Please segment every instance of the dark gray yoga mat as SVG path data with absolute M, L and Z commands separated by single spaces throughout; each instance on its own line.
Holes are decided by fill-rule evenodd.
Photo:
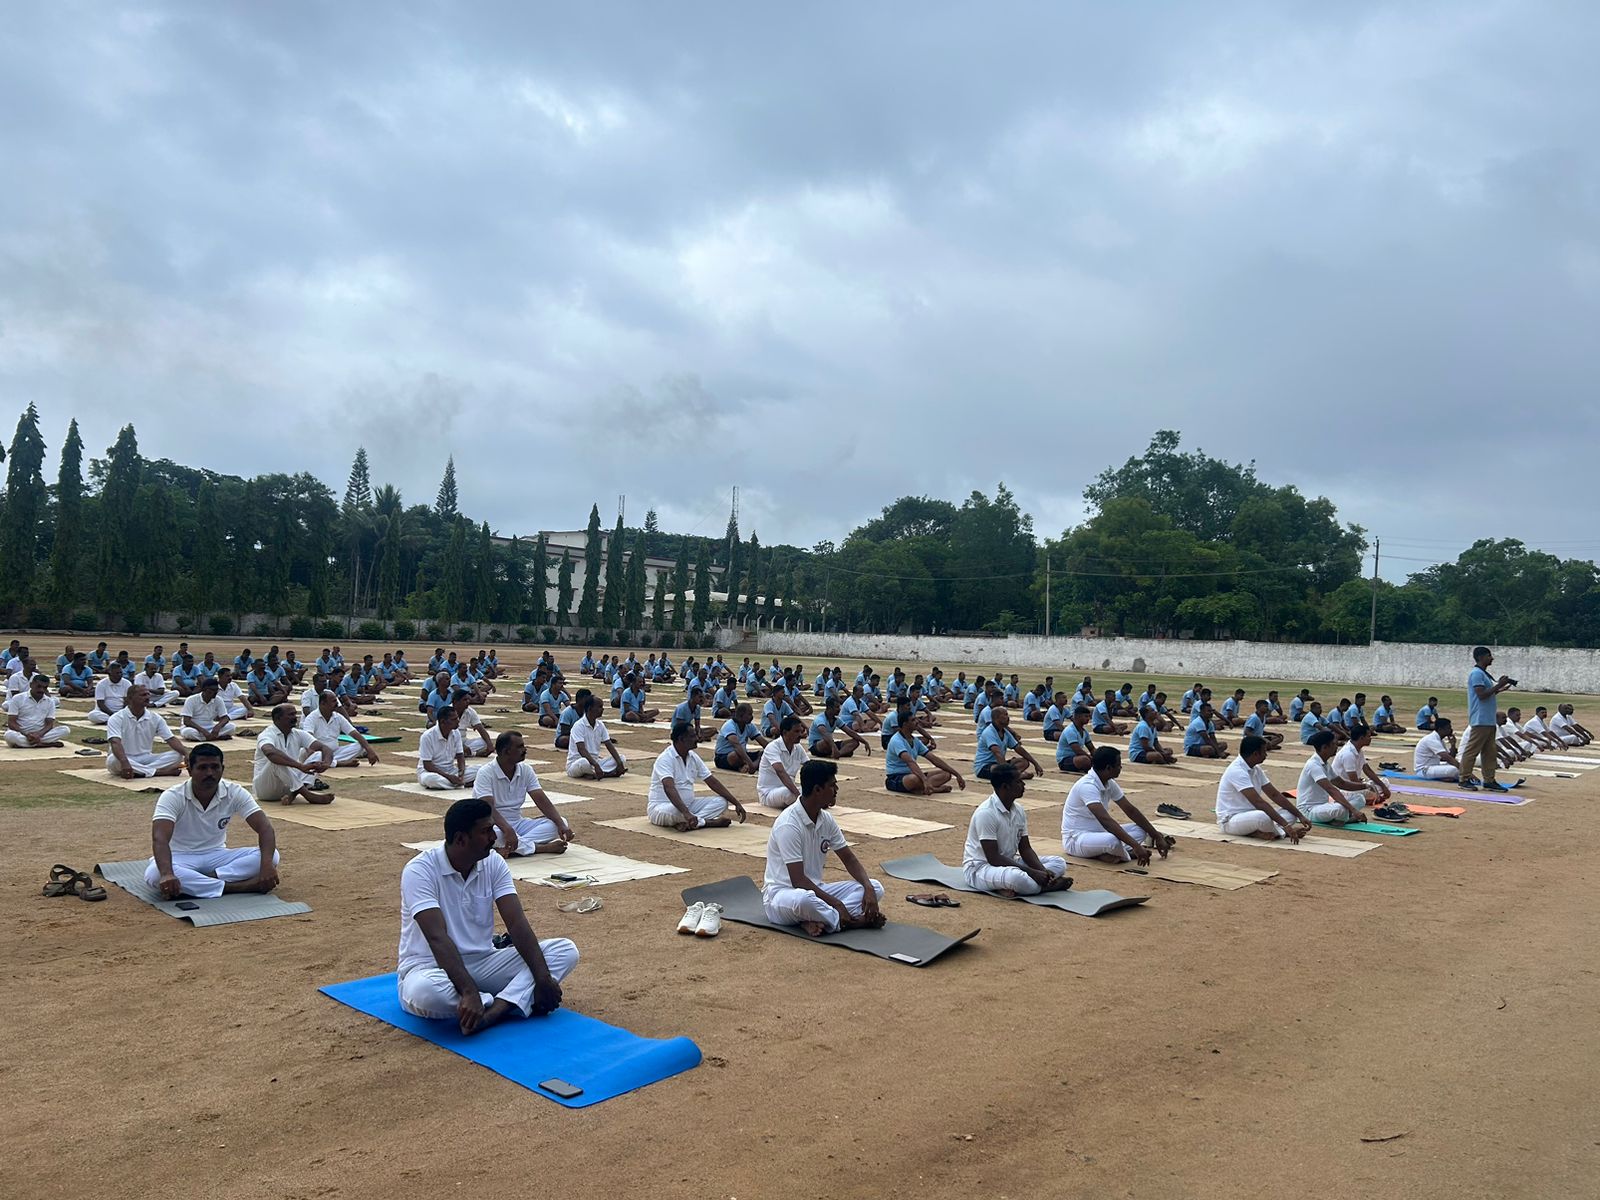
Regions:
M 169 916 L 192 923 L 194 927 L 213 926 L 311 912 L 309 905 L 297 902 L 287 902 L 272 893 L 233 893 L 214 898 L 171 900 L 163 899 L 157 890 L 145 882 L 144 875 L 149 859 L 98 864 L 94 873 Z M 192 904 L 199 906 L 193 909 L 181 909 L 179 904 Z
M 797 927 L 777 924 L 766 918 L 760 891 L 750 877 L 737 877 L 687 889 L 682 892 L 684 903 L 715 902 L 724 906 L 724 919 L 797 937 L 809 943 L 846 948 L 914 966 L 925 966 L 975 936 L 980 930 L 975 929 L 955 939 L 923 927 L 889 922 L 880 929 L 843 930 L 813 938 Z
M 1146 896 L 1128 897 L 1106 890 L 1084 890 L 1072 889 L 1029 896 L 1004 897 L 969 886 L 961 868 L 947 865 L 931 855 L 917 855 L 885 862 L 882 866 L 884 872 L 896 878 L 914 882 L 933 883 L 948 889 L 991 896 L 995 898 L 1020 900 L 1032 904 L 1054 907 L 1080 915 L 1092 917 L 1118 909 L 1141 905 L 1147 900 Z

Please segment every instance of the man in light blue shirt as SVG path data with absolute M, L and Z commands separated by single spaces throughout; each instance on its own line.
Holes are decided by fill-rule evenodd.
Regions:
M 718 768 L 755 775 L 759 768 L 759 753 L 750 752 L 750 743 L 754 742 L 757 747 L 764 748 L 766 741 L 753 719 L 753 709 L 748 703 L 740 703 L 732 715 L 719 729 L 715 747 L 714 761 Z
M 1378 706 L 1373 715 L 1373 732 L 1394 734 L 1404 732 L 1403 727 L 1396 721 L 1392 698 L 1387 695 L 1382 695 Z
M 1059 691 L 1054 694 L 1052 703 L 1045 712 L 1042 723 L 1042 733 L 1045 740 L 1052 743 L 1058 742 L 1062 732 L 1070 719 L 1071 707 L 1064 692 Z
M 1183 694 L 1180 705 L 1180 712 L 1186 715 L 1190 714 L 1193 708 L 1201 700 L 1202 686 L 1201 681 L 1195 681 L 1190 689 Z
M 168 661 L 163 652 L 163 645 L 157 644 L 150 655 L 145 656 L 144 665 L 149 666 L 153 664 L 157 673 L 166 674 Z
M 1418 711 L 1416 718 L 1416 728 L 1421 731 L 1432 732 L 1439 717 L 1437 706 L 1438 702 L 1437 697 L 1429 697 L 1426 704 Z
M 77 652 L 61 671 L 58 683 L 59 698 L 93 698 L 95 686 L 95 674 L 87 665 L 87 656 L 82 652 Z
M 1095 733 L 1119 736 L 1125 732 L 1124 728 L 1114 721 L 1112 712 L 1116 704 L 1116 693 L 1114 689 L 1107 689 L 1103 699 L 1092 708 L 1092 728 Z
M 1022 716 L 1025 721 L 1042 721 L 1044 716 L 1045 700 L 1044 684 L 1040 684 L 1025 694 L 1022 703 Z
M 1135 763 L 1160 764 L 1172 764 L 1175 760 L 1174 754 L 1160 745 L 1153 721 L 1155 714 L 1154 705 L 1150 704 L 1141 707 L 1140 718 L 1130 735 L 1129 744 L 1129 760 Z
M 97 644 L 96 650 L 87 656 L 87 662 L 90 668 L 98 674 L 104 673 L 111 660 L 107 647 L 107 643 L 103 641 Z
M 1183 743 L 1185 756 L 1211 759 L 1224 758 L 1226 753 L 1226 744 L 1216 737 L 1213 722 L 1213 711 L 1210 703 L 1202 700 L 1197 712 L 1193 715 L 1186 729 Z
M 813 757 L 840 759 L 853 756 L 858 749 L 868 754 L 867 744 L 851 727 L 840 719 L 841 706 L 837 697 L 831 697 L 824 701 L 824 711 L 816 715 L 810 725 L 808 739 L 808 750 Z
M 761 726 L 763 736 L 770 740 L 778 736 L 779 726 L 784 718 L 794 714 L 794 709 L 780 689 L 770 697 L 763 706 Z
M 643 683 L 630 673 L 626 680 L 626 685 L 620 694 L 619 707 L 621 718 L 626 723 L 653 723 L 658 715 L 658 710 L 644 708 L 647 696 Z
M 1493 662 L 1493 653 L 1488 647 L 1478 646 L 1473 650 L 1474 666 L 1467 679 L 1467 697 L 1469 733 L 1460 756 L 1461 786 L 1470 788 L 1479 781 L 1473 774 L 1473 762 L 1480 761 L 1483 790 L 1502 792 L 1510 790 L 1496 780 L 1497 752 L 1496 742 L 1498 724 L 1497 695 L 1515 685 L 1516 681 L 1503 674 L 1496 680 L 1488 671 Z
M 1090 770 L 1095 745 L 1090 737 L 1088 728 L 1092 712 L 1087 705 L 1079 704 L 1073 711 L 1072 717 L 1063 730 L 1057 742 L 1056 757 L 1058 771 L 1082 774 Z
M 1322 707 L 1319 701 L 1312 700 L 1300 723 L 1300 742 L 1308 746 L 1313 735 L 1325 728 L 1327 723 L 1322 715 Z
M 1243 729 L 1245 734 L 1259 736 L 1266 742 L 1269 750 L 1276 750 L 1282 747 L 1283 735 L 1267 729 L 1267 724 L 1270 713 L 1270 706 L 1265 698 L 1255 701 L 1255 711 L 1244 722 Z
M 674 708 L 673 720 L 675 727 L 678 722 L 687 722 L 694 728 L 697 743 L 711 740 L 716 736 L 711 730 L 703 730 L 700 724 L 701 712 L 705 693 L 701 686 L 697 684 L 691 686 L 688 697 Z
M 974 761 L 975 776 L 988 781 L 993 768 L 1008 763 L 1018 769 L 1022 779 L 1036 778 L 1040 773 L 1039 763 L 1021 744 L 1010 728 L 1010 710 L 1002 705 L 997 705 L 992 708 L 993 720 L 979 736 Z
M 1233 728 L 1241 723 L 1241 707 L 1246 694 L 1245 689 L 1238 687 L 1230 697 L 1223 702 L 1221 713 L 1222 722 L 1226 728 Z
M 1298 695 L 1291 699 L 1288 715 L 1291 722 L 1297 723 L 1303 718 L 1312 699 L 1309 689 L 1301 689 Z

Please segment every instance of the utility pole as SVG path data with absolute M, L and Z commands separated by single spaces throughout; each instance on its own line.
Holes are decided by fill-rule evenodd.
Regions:
M 1050 557 L 1047 551 L 1046 562 L 1046 586 L 1045 601 L 1044 630 L 1046 638 L 1050 637 L 1051 627 L 1050 582 Z
M 1381 539 L 1375 539 L 1374 546 L 1374 563 L 1372 579 L 1371 604 L 1369 628 L 1369 645 L 1375 641 L 1376 619 L 1376 608 L 1378 588 L 1378 580 L 1379 562 L 1381 550 Z

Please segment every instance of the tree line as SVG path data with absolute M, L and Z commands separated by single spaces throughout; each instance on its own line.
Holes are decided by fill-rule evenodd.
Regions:
M 432 503 L 407 504 L 395 485 L 374 483 L 365 449 L 357 449 L 341 496 L 309 473 L 238 476 L 141 455 L 133 425 L 123 426 L 103 457 L 87 458 L 77 421 L 70 423 L 51 484 L 37 410 L 29 405 L 10 440 L 0 521 L 0 610 L 14 626 L 143 629 L 157 612 L 180 613 L 192 627 L 226 633 L 244 612 L 263 612 L 305 635 L 331 617 L 404 622 L 417 627 L 503 624 L 552 636 L 555 630 L 699 632 L 718 622 L 869 632 L 1028 633 L 1052 632 L 1364 642 L 1376 590 L 1378 637 L 1385 640 L 1593 645 L 1600 639 L 1600 574 L 1592 561 L 1559 559 L 1512 541 L 1484 542 L 1397 585 L 1362 578 L 1366 531 L 1341 521 L 1332 502 L 1258 479 L 1254 464 L 1233 464 L 1182 448 L 1176 432 L 1158 431 L 1143 454 L 1101 473 L 1085 490 L 1086 519 L 1053 538 L 1036 538 L 1032 519 L 1002 483 L 991 498 L 976 490 L 961 502 L 902 496 L 836 543 L 766 546 L 731 520 L 721 538 L 667 533 L 650 510 L 638 528 L 618 520 L 605 536 L 597 505 L 591 508 L 582 552 L 548 545 L 544 536 L 500 538 L 461 511 L 453 458 L 448 460 Z M 650 588 L 645 558 L 672 564 Z M 575 583 L 582 560 L 603 565 Z

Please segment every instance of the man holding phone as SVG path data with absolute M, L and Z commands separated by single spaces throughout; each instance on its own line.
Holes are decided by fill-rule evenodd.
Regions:
M 579 955 L 574 943 L 565 938 L 538 940 L 524 913 L 513 878 L 502 856 L 493 853 L 497 832 L 491 804 L 477 796 L 455 801 L 445 815 L 445 842 L 416 856 L 403 870 L 401 878 L 401 930 L 398 953 L 398 985 L 400 1004 L 411 1015 L 432 1019 L 455 1018 L 462 1033 L 469 1035 L 494 1025 L 514 1010 L 523 1017 L 548 1015 L 562 1004 L 562 981 L 577 964 Z M 492 946 L 496 910 L 504 923 L 512 943 L 499 950 Z

